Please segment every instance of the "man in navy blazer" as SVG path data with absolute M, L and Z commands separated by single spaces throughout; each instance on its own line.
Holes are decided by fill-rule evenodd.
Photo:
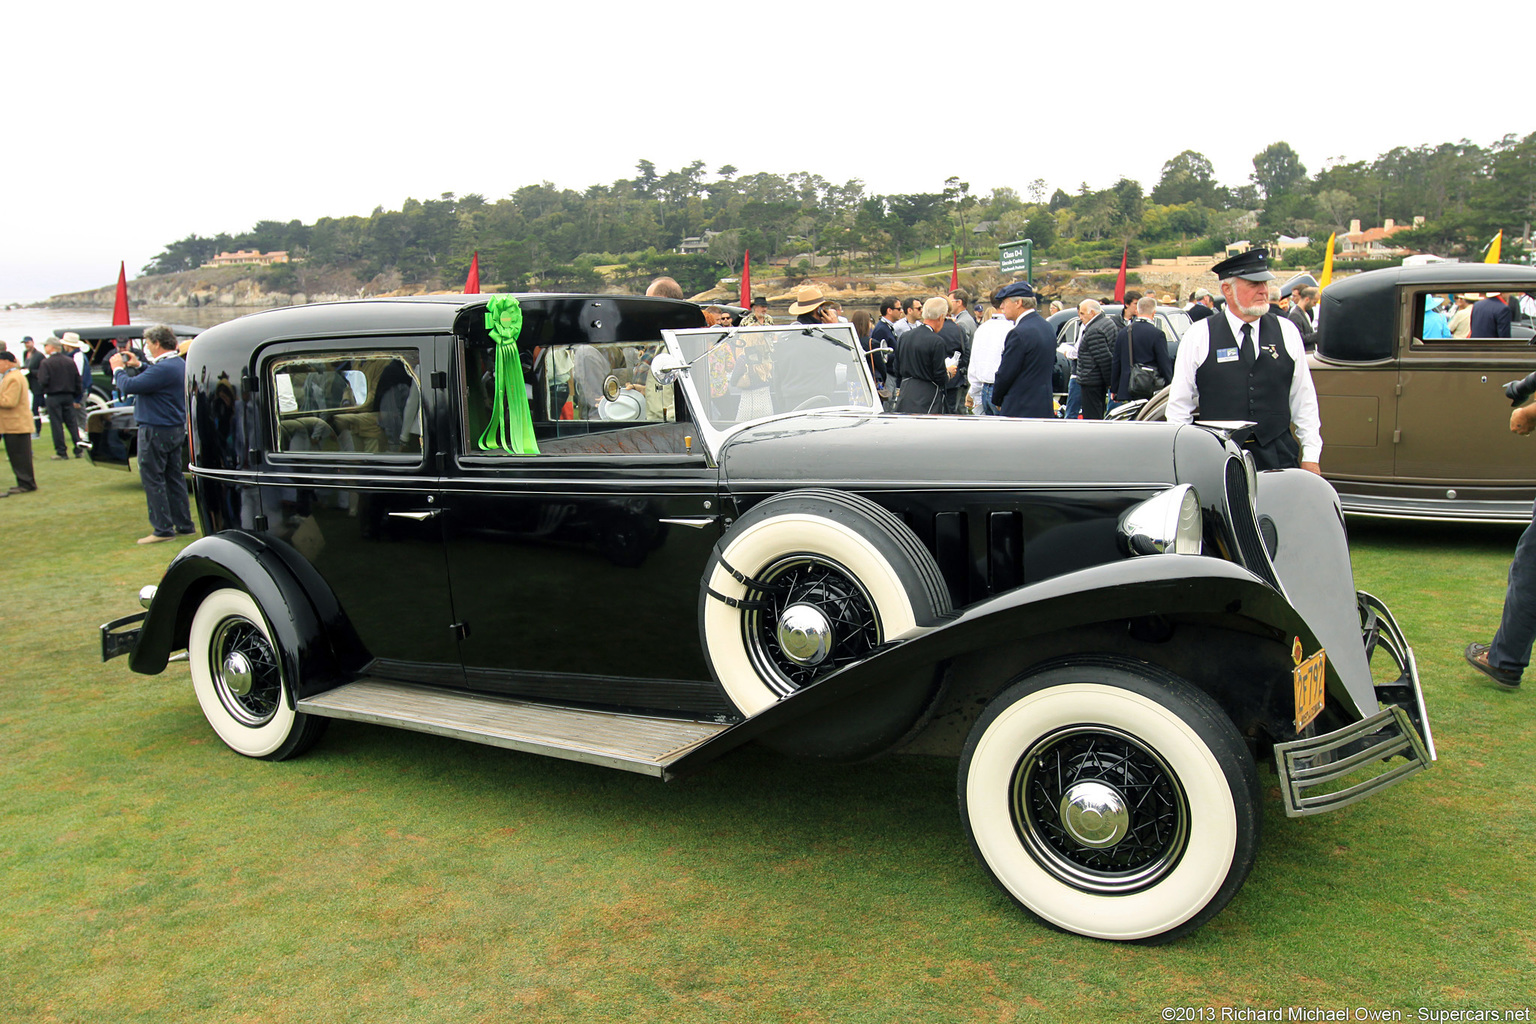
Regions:
M 1490 292 L 1471 307 L 1471 315 L 1470 338 L 1511 338 L 1512 312 L 1500 293 Z
M 994 304 L 1014 325 L 1007 335 L 994 383 L 993 400 L 1004 416 L 1050 418 L 1054 416 L 1051 384 L 1056 358 L 1055 333 L 1048 322 L 1036 311 L 1037 299 L 1030 285 L 1024 282 L 1017 282 L 1000 288 L 994 295 Z

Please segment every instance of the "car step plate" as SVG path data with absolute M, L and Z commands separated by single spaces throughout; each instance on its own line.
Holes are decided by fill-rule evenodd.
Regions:
M 296 709 L 307 714 L 366 722 L 456 738 L 511 749 L 607 766 L 664 778 L 668 766 L 695 747 L 731 727 L 727 724 L 681 720 L 545 705 L 504 697 L 435 688 L 387 680 L 363 679 L 299 701 Z

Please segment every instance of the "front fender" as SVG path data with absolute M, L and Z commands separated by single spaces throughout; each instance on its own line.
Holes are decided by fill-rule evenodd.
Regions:
M 333 594 L 310 564 L 287 544 L 247 533 L 231 531 L 199 539 L 182 550 L 171 562 L 154 596 L 128 663 L 133 671 L 152 675 L 163 671 L 172 652 L 187 646 L 191 620 L 204 595 L 223 586 L 233 585 L 248 592 L 264 612 L 284 662 L 285 678 L 309 685 L 295 697 L 303 697 L 315 685 L 361 666 L 362 647 Z
M 1308 654 L 1319 648 L 1318 637 L 1284 597 L 1242 566 L 1209 556 L 1155 555 L 1104 564 L 1018 588 L 977 603 L 932 626 L 918 627 L 887 643 L 863 661 L 828 676 L 778 702 L 690 754 L 673 768 L 680 773 L 727 750 L 897 677 L 904 677 L 925 666 L 937 666 L 980 650 L 1018 645 L 1032 637 L 1080 629 L 1103 623 L 1161 616 L 1195 619 L 1266 637 L 1274 645 L 1276 666 L 1288 655 L 1292 637 L 1299 637 Z M 1331 697 L 1349 699 L 1329 657 L 1327 684 Z M 1266 703 L 1271 694 L 1254 695 Z

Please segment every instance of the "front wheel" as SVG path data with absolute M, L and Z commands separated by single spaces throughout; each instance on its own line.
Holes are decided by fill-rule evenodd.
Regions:
M 191 623 L 188 647 L 189 663 L 195 692 L 205 717 L 223 742 L 236 752 L 256 759 L 283 760 L 303 752 L 318 739 L 327 721 L 294 711 L 287 702 L 281 657 L 259 605 L 244 591 L 220 588 L 203 599 Z
M 1258 846 L 1260 800 L 1255 764 L 1240 734 L 1213 698 L 1184 681 L 1149 668 L 1085 661 L 1049 670 L 1018 683 L 993 700 L 972 729 L 960 762 L 959 799 L 962 818 L 974 851 L 996 882 L 1028 912 L 1053 927 L 1095 938 L 1124 941 L 1166 942 L 1195 929 L 1222 909 L 1243 885 Z

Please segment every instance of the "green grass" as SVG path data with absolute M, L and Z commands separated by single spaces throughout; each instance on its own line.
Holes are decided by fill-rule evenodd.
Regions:
M 183 665 L 149 678 L 98 660 L 97 624 L 135 610 L 136 587 L 156 580 L 180 543 L 139 548 L 131 542 L 148 530 L 137 480 L 77 463 L 50 463 L 40 443 L 39 493 L 0 502 L 5 567 L 0 636 L 0 1019 L 7 1021 L 838 1021 L 1160 1021 L 1162 1006 L 1378 1008 L 1522 1007 L 1536 1003 L 1536 773 L 1532 773 L 1533 693 L 1502 693 L 1460 664 L 1459 645 L 1492 634 L 1516 530 L 1354 524 L 1357 582 L 1392 605 L 1418 651 L 1442 759 L 1435 769 L 1370 801 L 1313 819 L 1285 820 L 1268 770 L 1264 842 L 1248 885 L 1214 922 L 1182 942 L 1160 949 L 1118 946 L 1058 934 L 1033 923 L 994 888 L 971 858 L 958 825 L 951 762 L 899 758 L 852 767 L 813 767 L 749 748 L 678 784 L 356 723 L 337 723 L 309 756 L 277 765 L 243 759 L 221 745 L 201 718 Z

